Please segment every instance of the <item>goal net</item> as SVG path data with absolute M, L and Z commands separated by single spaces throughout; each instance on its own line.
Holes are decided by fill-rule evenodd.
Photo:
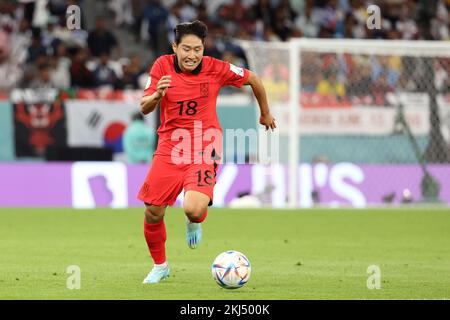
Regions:
M 251 68 L 261 77 L 267 91 L 271 110 L 276 118 L 279 135 L 279 163 L 286 169 L 287 203 L 288 207 L 310 207 L 315 205 L 364 207 L 385 204 L 395 205 L 405 203 L 450 203 L 450 43 L 431 41 L 405 41 L 330 39 L 305 39 L 301 38 L 282 43 L 241 41 Z

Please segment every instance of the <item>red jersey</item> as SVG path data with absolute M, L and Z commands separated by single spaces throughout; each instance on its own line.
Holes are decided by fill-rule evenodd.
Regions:
M 240 87 L 247 81 L 249 74 L 247 69 L 238 67 L 230 63 L 207 56 L 204 56 L 198 67 L 190 73 L 183 73 L 179 66 L 175 54 L 160 56 L 151 67 L 148 83 L 144 91 L 144 97 L 153 94 L 157 89 L 157 84 L 160 78 L 165 75 L 172 75 L 171 83 L 160 103 L 160 120 L 161 124 L 158 130 L 159 140 L 155 155 L 188 157 L 192 161 L 198 153 L 209 152 L 204 149 L 210 146 L 220 154 L 222 149 L 222 130 L 216 113 L 216 103 L 220 88 L 229 85 Z M 190 154 L 186 154 L 188 150 Z

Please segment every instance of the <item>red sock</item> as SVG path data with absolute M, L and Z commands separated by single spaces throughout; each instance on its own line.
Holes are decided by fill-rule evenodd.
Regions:
M 157 223 L 149 224 L 144 218 L 144 235 L 151 255 L 155 264 L 162 264 L 166 262 L 165 244 L 166 238 L 166 230 L 164 220 Z
M 191 220 L 191 222 L 197 223 L 201 223 L 202 222 L 206 219 L 208 212 L 208 207 L 203 214 L 199 219 L 195 220 Z

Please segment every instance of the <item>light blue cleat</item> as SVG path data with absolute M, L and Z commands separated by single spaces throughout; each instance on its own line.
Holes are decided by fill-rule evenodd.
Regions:
M 186 225 L 186 240 L 189 248 L 194 249 L 198 246 L 201 240 L 202 236 L 202 230 L 201 223 L 194 223 L 187 220 Z
M 154 266 L 147 276 L 143 281 L 143 284 L 150 283 L 158 283 L 162 280 L 166 279 L 169 275 L 170 271 L 168 264 L 164 265 L 166 266 Z

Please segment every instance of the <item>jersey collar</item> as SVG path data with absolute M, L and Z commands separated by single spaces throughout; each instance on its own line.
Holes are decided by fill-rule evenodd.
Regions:
M 176 73 L 182 73 L 182 69 L 179 67 L 178 60 L 176 55 L 174 55 L 174 59 L 173 60 L 174 66 Z M 203 59 L 198 66 L 191 72 L 189 73 L 196 75 L 197 75 L 201 72 L 202 66 Z

